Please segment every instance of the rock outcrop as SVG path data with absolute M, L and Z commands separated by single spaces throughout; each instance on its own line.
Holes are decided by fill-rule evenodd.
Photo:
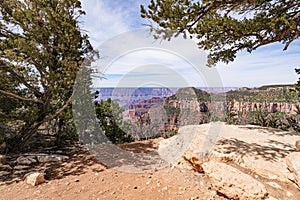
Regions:
M 293 181 L 297 184 L 300 189 L 300 152 L 293 152 L 286 157 L 286 161 L 287 167 L 292 174 L 293 174 L 293 179 L 295 179 L 291 181 Z
M 272 197 L 279 199 L 287 196 L 287 193 L 293 193 L 296 188 L 294 182 L 299 181 L 299 166 L 300 158 L 298 157 L 300 153 L 296 151 L 295 145 L 295 141 L 299 140 L 300 136 L 294 132 L 280 131 L 274 129 L 250 125 L 244 126 L 226 125 L 223 123 L 212 123 L 208 124 L 183 126 L 179 130 L 179 134 L 166 140 L 162 140 L 158 150 L 162 149 L 173 149 L 169 152 L 175 152 L 178 142 L 182 141 L 189 148 L 184 152 L 178 150 L 177 154 L 182 153 L 181 158 L 176 162 L 171 163 L 181 168 L 186 168 L 201 172 L 207 173 L 209 169 L 215 169 L 211 166 L 205 169 L 206 164 L 201 163 L 214 163 L 220 168 L 219 163 L 225 164 L 225 168 L 218 172 L 221 178 L 225 178 L 228 184 L 230 185 L 232 181 L 241 182 L 241 185 L 238 184 L 229 186 L 225 185 L 230 192 L 232 190 L 238 193 L 244 188 L 247 194 L 248 186 L 242 185 L 244 180 L 239 179 L 240 173 L 247 173 L 249 179 L 259 180 L 265 187 Z M 231 166 L 240 166 L 233 170 L 232 175 L 228 174 L 228 168 L 234 168 Z M 188 140 L 183 140 L 188 134 L 192 138 Z M 288 158 L 290 159 L 289 170 L 286 163 Z M 236 171 L 239 167 L 243 168 L 243 172 Z M 248 199 L 243 197 L 238 196 L 241 199 Z M 293 197 L 289 197 L 289 199 L 298 199 Z M 202 153 L 207 151 L 208 149 L 208 154 Z M 189 145 L 184 142 L 190 142 Z M 232 198 L 238 198 L 228 195 Z M 261 199 L 259 195 L 256 198 Z
M 202 166 L 205 173 L 208 177 L 213 187 L 220 193 L 231 199 L 248 199 L 255 200 L 264 199 L 267 197 L 268 193 L 264 185 L 256 180 L 250 176 L 244 173 L 239 170 L 224 163 L 209 161 L 211 162 L 204 163 Z

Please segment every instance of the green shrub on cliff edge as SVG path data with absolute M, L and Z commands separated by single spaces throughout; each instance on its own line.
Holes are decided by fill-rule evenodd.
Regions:
M 116 144 L 128 142 L 133 142 L 134 138 L 122 129 L 123 121 L 122 112 L 123 114 L 124 109 L 120 107 L 118 103 L 113 101 L 110 98 L 105 101 L 102 100 L 98 103 L 97 101 L 95 104 L 96 115 L 99 120 L 100 127 L 101 127 L 105 134 L 112 143 Z
M 250 113 L 250 124 L 257 125 L 265 127 L 278 128 L 276 129 L 287 130 L 293 130 L 297 132 L 300 132 L 300 123 L 299 125 L 300 119 L 300 107 L 296 105 L 296 114 L 292 115 L 288 115 L 284 113 L 281 112 L 269 113 L 265 110 L 258 110 Z

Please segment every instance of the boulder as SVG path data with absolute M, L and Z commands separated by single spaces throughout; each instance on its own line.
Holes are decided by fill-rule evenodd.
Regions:
M 264 185 L 256 180 L 250 176 L 231 166 L 223 163 L 212 161 L 203 164 L 202 165 L 203 170 L 208 177 L 213 187 L 220 193 L 231 199 L 249 199 L 253 200 L 264 199 L 269 195 Z
M 294 153 L 290 153 L 286 158 L 285 157 L 288 170 L 293 174 L 294 181 L 300 188 L 300 152 L 292 152 Z
M 41 184 L 45 182 L 44 175 L 44 173 L 37 172 L 33 172 L 35 173 L 32 173 L 25 175 L 25 181 L 26 183 L 31 185 L 34 186 Z

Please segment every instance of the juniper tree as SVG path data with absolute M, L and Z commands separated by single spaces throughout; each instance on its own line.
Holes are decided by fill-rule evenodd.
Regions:
M 32 135 L 36 133 L 38 129 L 43 123 L 55 120 L 56 125 L 56 130 L 61 132 L 63 127 L 70 126 L 69 129 L 73 129 L 70 109 L 70 105 L 76 73 L 84 59 L 92 50 L 87 35 L 82 33 L 79 27 L 78 20 L 80 16 L 84 14 L 79 0 L 0 0 L 0 70 L 1 74 L 0 93 L 1 104 L 0 109 L 1 124 L 0 126 L 1 130 L 12 144 L 22 144 L 29 140 Z

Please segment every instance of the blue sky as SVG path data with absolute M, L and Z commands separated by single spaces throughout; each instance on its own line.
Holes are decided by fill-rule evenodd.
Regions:
M 106 80 L 94 80 L 95 87 L 125 87 L 158 86 L 175 87 L 194 86 L 198 87 L 207 86 L 213 86 L 240 87 L 244 86 L 251 87 L 255 87 L 272 84 L 286 84 L 295 83 L 298 77 L 293 68 L 300 67 L 300 60 L 299 51 L 300 43 L 299 39 L 290 45 L 288 51 L 282 51 L 283 45 L 278 43 L 262 47 L 250 54 L 246 52 L 240 52 L 235 61 L 228 64 L 218 63 L 216 67 L 209 69 L 205 66 L 205 52 L 197 48 L 195 41 L 186 41 L 180 38 L 175 39 L 170 42 L 164 41 L 156 41 L 148 34 L 144 30 L 140 31 L 135 31 L 138 29 L 147 29 L 141 24 L 149 24 L 150 22 L 140 17 L 140 4 L 147 5 L 150 0 L 82 0 L 83 9 L 86 11 L 86 15 L 81 18 L 81 26 L 90 37 L 90 40 L 95 48 L 99 50 L 102 57 L 95 65 L 99 67 L 99 71 L 105 74 Z

